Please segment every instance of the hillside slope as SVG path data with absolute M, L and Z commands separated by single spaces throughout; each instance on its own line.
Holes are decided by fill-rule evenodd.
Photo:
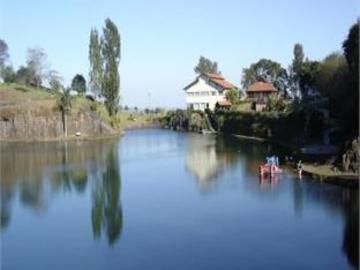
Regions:
M 45 140 L 60 139 L 64 137 L 63 124 L 61 112 L 57 108 L 57 99 L 56 95 L 50 93 L 45 90 L 26 87 L 13 84 L 9 85 L 3 84 L 0 87 L 0 140 Z M 82 97 L 77 97 L 73 99 L 73 104 L 71 112 L 67 118 L 68 137 L 74 137 L 76 133 L 81 134 L 81 137 L 88 137 L 114 135 L 119 133 L 119 130 L 112 128 L 100 113 L 91 110 L 91 102 Z

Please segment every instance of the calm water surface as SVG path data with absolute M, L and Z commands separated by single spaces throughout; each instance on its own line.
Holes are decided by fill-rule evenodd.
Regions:
M 349 269 L 356 268 L 358 249 L 358 216 L 359 210 L 358 191 L 317 182 L 310 179 L 299 180 L 288 171 L 273 181 L 258 179 L 257 168 L 259 162 L 267 155 L 280 152 L 274 146 L 227 138 L 151 129 L 128 132 L 122 139 L 93 141 L 52 143 L 14 143 L 1 145 L 1 261 L 3 269 L 230 269 Z

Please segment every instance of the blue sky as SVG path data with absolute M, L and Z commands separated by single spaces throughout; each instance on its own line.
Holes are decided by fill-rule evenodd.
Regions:
M 358 4 L 356 0 L 306 0 L 298 1 L 284 0 L 242 1 L 238 0 L 206 1 L 185 0 L 171 1 L 138 1 L 104 0 L 100 1 L 82 0 L 66 0 L 60 1 L 38 0 L 27 1 L 13 0 L 0 0 L 0 37 L 8 43 L 11 63 L 16 68 L 25 62 L 27 48 L 37 46 L 44 48 L 52 69 L 56 69 L 63 76 L 65 84 L 69 84 L 75 73 L 88 74 L 88 50 L 89 32 L 92 27 L 102 28 L 106 17 L 111 18 L 117 25 L 121 34 L 122 46 L 122 56 L 120 67 L 122 104 L 144 107 L 149 105 L 148 93 L 151 93 L 151 106 L 174 107 L 184 106 L 184 94 L 182 88 L 194 79 L 195 75 L 193 69 L 201 55 L 217 61 L 222 74 L 236 85 L 240 85 L 241 69 L 262 58 L 268 58 L 280 62 L 285 68 L 291 63 L 293 46 L 297 42 L 303 43 L 306 57 L 319 60 L 331 52 L 339 50 L 349 28 L 355 21 L 358 16 Z

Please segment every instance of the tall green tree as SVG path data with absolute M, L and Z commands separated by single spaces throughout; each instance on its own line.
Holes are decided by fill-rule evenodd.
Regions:
M 253 83 L 257 81 L 262 81 L 266 82 L 273 83 L 276 88 L 282 93 L 286 92 L 288 77 L 286 70 L 278 63 L 274 61 L 267 59 L 260 59 L 258 62 L 251 64 L 249 68 L 244 68 L 242 76 L 242 85 L 245 90 Z
M 299 78 L 299 84 L 302 95 L 305 97 L 309 94 L 310 91 L 316 91 L 317 89 L 316 84 L 316 80 L 319 74 L 320 68 L 320 63 L 317 61 L 313 61 L 306 59 L 306 60 L 301 66 L 298 74 Z
M 294 98 L 298 97 L 299 99 L 301 96 L 301 92 L 299 80 L 299 75 L 301 68 L 302 65 L 304 61 L 304 54 L 303 47 L 300 43 L 296 43 L 294 46 L 293 53 L 293 58 L 291 66 L 289 67 L 288 86 L 288 93 Z
M 200 74 L 210 73 L 214 74 L 218 74 L 222 73 L 218 70 L 218 66 L 217 62 L 214 61 L 214 62 L 207 58 L 203 56 L 200 56 L 198 64 L 196 65 L 194 69 L 195 73 Z
M 76 91 L 80 94 L 84 94 L 86 91 L 86 81 L 84 77 L 80 74 L 76 74 L 72 80 L 71 84 L 71 88 Z
M 120 79 L 118 68 L 120 60 L 121 54 L 121 48 L 120 35 L 118 30 L 115 24 L 108 18 L 105 22 L 105 26 L 103 29 L 102 44 L 102 55 L 104 63 L 104 70 L 102 82 L 102 93 L 105 98 L 105 105 L 108 111 L 109 115 L 116 115 L 119 101 L 119 97 Z
M 90 69 L 89 70 L 89 86 L 90 90 L 94 93 L 100 94 L 101 93 L 101 89 L 103 70 L 103 63 L 101 51 L 101 43 L 99 35 L 97 30 L 96 29 L 92 29 L 90 33 L 89 54 Z
M 359 132 L 359 19 L 350 29 L 347 37 L 343 43 L 344 54 L 346 59 L 349 66 L 350 74 L 349 84 L 345 92 L 344 97 L 345 97 L 344 102 L 346 109 L 343 114 L 342 118 L 344 123 L 345 128 L 348 132 L 349 136 L 358 136 Z
M 359 76 L 359 21 L 351 27 L 348 34 L 347 38 L 344 40 L 343 45 L 344 54 L 348 63 L 350 69 L 353 74 L 358 78 Z
M 346 88 L 346 83 L 349 79 L 348 72 L 349 72 L 347 63 L 345 58 L 343 54 L 339 52 L 334 52 L 327 56 L 319 65 L 319 70 L 316 78 L 315 79 L 317 88 L 322 95 L 330 98 L 338 95 L 338 91 L 344 91 Z
M 304 60 L 304 54 L 303 47 L 301 44 L 297 43 L 294 46 L 293 53 L 294 57 L 292 63 L 292 68 L 293 72 L 297 75 L 299 73 Z

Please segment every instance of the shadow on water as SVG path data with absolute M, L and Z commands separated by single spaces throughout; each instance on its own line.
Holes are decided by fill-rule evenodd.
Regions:
M 1 213 L 1 230 L 4 231 L 11 223 L 12 204 L 18 193 L 21 205 L 36 212 L 46 212 L 51 200 L 56 194 L 74 192 L 80 195 L 84 195 L 87 189 L 91 190 L 92 203 L 91 220 L 94 238 L 99 238 L 102 234 L 106 235 L 109 245 L 114 244 L 121 234 L 123 220 L 120 196 L 121 189 L 120 166 L 118 158 L 117 141 L 108 140 L 106 141 L 96 141 L 96 143 L 84 141 L 80 142 L 71 141 L 67 142 L 37 143 L 15 143 L 1 144 Z

